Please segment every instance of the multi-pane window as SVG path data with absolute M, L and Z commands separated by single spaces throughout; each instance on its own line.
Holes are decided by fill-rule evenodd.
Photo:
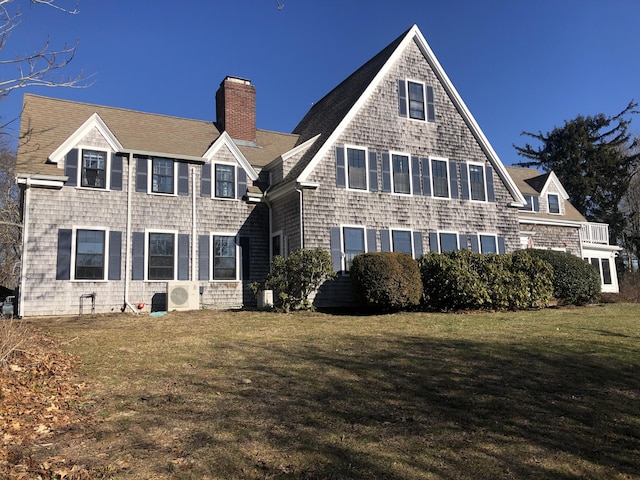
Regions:
M 431 159 L 431 164 L 432 172 L 433 190 L 434 196 L 448 198 L 449 196 L 449 184 L 447 162 L 444 160 Z
M 485 186 L 484 167 L 480 165 L 469 164 L 469 179 L 471 198 L 473 200 L 482 201 L 486 201 Z
M 214 235 L 213 240 L 213 280 L 236 280 L 236 240 L 234 236 L 228 236 Z
M 365 233 L 363 228 L 349 227 L 344 227 L 343 232 L 345 260 L 345 271 L 349 271 L 354 257 L 359 254 L 365 253 Z
M 440 233 L 439 236 L 440 248 L 440 252 L 446 252 L 458 250 L 458 235 L 455 233 Z
M 526 211 L 534 211 L 533 198 L 533 196 L 529 194 L 525 194 L 523 195 L 524 197 L 526 202 L 524 206 L 519 208 L 521 209 L 519 210 Z
M 425 105 L 424 84 L 408 81 L 409 117 L 414 119 L 425 120 Z
M 150 232 L 148 239 L 149 244 L 148 263 L 148 280 L 174 280 L 175 250 L 175 235 L 172 233 L 158 233 Z
M 105 151 L 86 150 L 82 150 L 82 161 L 81 182 L 81 186 L 93 188 L 106 188 L 106 171 L 107 155 Z
M 220 198 L 235 198 L 235 167 L 231 165 L 215 164 L 215 197 Z
M 410 231 L 397 230 L 392 231 L 393 252 L 399 252 L 406 253 L 412 256 L 413 255 L 412 242 L 412 235 Z
M 174 194 L 174 160 L 158 158 L 153 158 L 152 163 L 152 192 L 157 193 Z
M 549 213 L 556 214 L 560 214 L 559 198 L 557 194 L 548 194 Z
M 75 279 L 86 280 L 103 280 L 105 276 L 104 274 L 105 270 L 105 231 L 101 230 L 77 230 L 76 235 Z
M 392 157 L 393 185 L 393 191 L 396 193 L 400 193 L 407 194 L 411 193 L 409 163 L 409 157 L 405 155 L 401 155 L 393 154 Z
M 366 190 L 367 186 L 366 181 L 366 154 L 365 150 L 351 148 L 347 148 L 347 163 L 349 188 Z
M 497 253 L 497 244 L 495 235 L 480 235 L 480 247 L 481 253 L 486 254 L 493 253 Z

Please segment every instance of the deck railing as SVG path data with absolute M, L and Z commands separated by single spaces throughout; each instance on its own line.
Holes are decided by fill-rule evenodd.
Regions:
M 609 239 L 608 224 L 594 223 L 590 222 L 582 225 L 580 233 L 580 237 L 583 243 L 592 244 L 602 244 L 606 245 L 609 244 Z

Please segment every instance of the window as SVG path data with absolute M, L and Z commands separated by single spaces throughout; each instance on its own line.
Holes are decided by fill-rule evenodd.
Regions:
M 449 190 L 448 167 L 446 160 L 442 160 L 432 159 L 431 162 L 432 171 L 433 191 L 434 196 L 438 197 L 449 198 Z
M 156 233 L 150 232 L 148 238 L 149 245 L 148 252 L 148 280 L 174 280 L 175 254 L 175 235 L 172 233 Z
M 496 235 L 486 235 L 480 234 L 480 252 L 483 254 L 498 253 Z
M 471 200 L 482 201 L 486 201 L 485 183 L 485 179 L 484 166 L 480 165 L 473 164 L 469 164 L 469 182 L 470 186 Z
M 344 227 L 343 232 L 343 236 L 345 259 L 345 271 L 349 271 L 354 257 L 359 254 L 365 253 L 365 233 L 364 228 L 350 227 Z
M 87 150 L 82 150 L 82 159 L 81 182 L 81 187 L 98 188 L 106 188 L 107 154 L 105 151 Z
M 524 194 L 523 196 L 524 196 L 526 203 L 523 207 L 520 207 L 520 210 L 525 211 L 534 211 L 533 198 L 533 196 L 528 194 Z
M 458 237 L 457 233 L 440 233 L 439 235 L 440 253 L 445 252 L 454 251 L 459 249 L 458 242 Z
M 399 103 L 398 108 L 399 115 L 403 117 L 408 117 L 412 119 L 432 122 L 435 121 L 435 113 L 434 88 L 421 82 L 402 79 L 398 81 L 398 99 Z
M 407 194 L 411 194 L 409 163 L 409 157 L 405 155 L 401 155 L 393 154 L 392 157 L 393 190 L 396 193 Z
M 275 258 L 277 256 L 283 256 L 282 251 L 282 233 L 278 233 L 272 236 L 271 259 Z
M 409 106 L 409 117 L 413 119 L 425 120 L 425 109 L 424 84 L 408 81 L 408 88 L 409 96 L 408 94 Z
M 610 264 L 610 260 L 606 258 L 602 258 L 601 260 L 602 274 L 602 280 L 604 285 L 611 285 L 612 283 L 611 269 Z
M 367 190 L 366 171 L 366 151 L 362 149 L 351 148 L 347 148 L 348 184 L 349 188 Z
M 235 167 L 232 165 L 215 164 L 215 197 L 220 198 L 235 198 Z
M 548 194 L 549 213 L 556 214 L 560 214 L 559 198 L 557 194 Z
M 392 247 L 394 252 L 399 252 L 406 253 L 413 256 L 412 239 L 412 231 L 392 230 Z
M 158 158 L 152 158 L 152 192 L 157 193 L 174 194 L 174 160 Z
M 213 280 L 236 280 L 236 245 L 235 236 L 231 236 L 213 235 Z
M 76 237 L 75 279 L 82 280 L 103 280 L 105 277 L 105 231 L 101 230 L 76 230 Z

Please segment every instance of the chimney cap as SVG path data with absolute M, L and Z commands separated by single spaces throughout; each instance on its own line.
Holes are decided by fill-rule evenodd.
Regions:
M 250 80 L 235 76 L 231 76 L 227 75 L 221 83 L 220 86 L 227 82 L 238 83 L 240 83 L 246 85 L 251 85 L 251 81 Z

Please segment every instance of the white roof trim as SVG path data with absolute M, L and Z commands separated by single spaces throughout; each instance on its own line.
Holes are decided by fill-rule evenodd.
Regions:
M 258 176 L 257 172 L 253 168 L 250 163 L 242 153 L 236 144 L 225 130 L 215 141 L 203 155 L 204 160 L 211 161 L 215 154 L 225 145 L 227 146 L 236 160 L 245 171 L 250 179 L 253 181 L 257 180 Z
M 437 59 L 417 26 L 413 25 L 395 50 L 351 109 L 339 124 L 298 177 L 297 182 L 305 182 L 320 161 L 335 142 L 363 105 L 368 99 L 395 62 L 411 42 L 415 40 L 427 61 L 440 81 L 469 128 L 499 175 L 503 180 L 514 201 L 511 205 L 517 207 L 524 206 L 526 202 L 523 196 L 474 118 Z
M 560 194 L 565 200 L 568 200 L 569 196 L 565 189 L 554 172 L 551 171 L 543 187 L 540 192 L 540 196 L 543 196 L 547 194 L 547 190 L 552 182 L 557 186 Z
M 112 151 L 117 152 L 121 151 L 123 147 L 98 114 L 94 113 L 69 137 L 49 156 L 49 160 L 56 164 L 89 133 L 93 128 L 97 129 L 109 145 Z
M 519 223 L 525 224 L 562 226 L 567 227 L 581 228 L 586 222 L 582 221 L 575 221 L 559 219 L 557 220 L 546 218 L 539 218 L 519 216 L 518 219 Z
M 299 153 L 305 151 L 319 138 L 321 134 L 317 135 L 288 151 L 284 153 L 274 160 L 270 162 L 264 166 L 264 170 L 268 170 L 272 168 L 283 161 L 288 159 Z

